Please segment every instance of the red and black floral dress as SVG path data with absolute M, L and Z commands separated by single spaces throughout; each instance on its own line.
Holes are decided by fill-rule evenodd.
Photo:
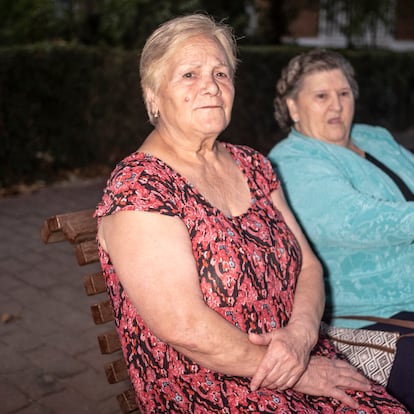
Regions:
M 257 152 L 247 147 L 221 143 L 226 146 L 247 180 L 251 194 L 251 205 L 244 214 L 234 217 L 224 214 L 212 205 L 182 176 L 159 159 L 138 151 L 124 159 L 113 171 L 96 212 L 99 221 L 102 216 L 125 210 L 151 211 L 170 216 L 178 216 L 187 227 L 199 275 L 200 287 L 207 305 L 244 332 L 267 332 L 287 325 L 292 310 L 295 286 L 301 265 L 301 250 L 278 210 L 273 205 L 269 194 L 280 186 L 269 162 Z M 290 390 L 282 392 L 266 389 L 251 392 L 249 388 L 250 379 L 227 375 L 207 369 L 195 363 L 155 336 L 137 312 L 120 283 L 108 255 L 100 247 L 100 259 L 113 305 L 115 318 L 124 354 L 142 413 L 336 413 L 351 412 L 338 402 L 327 398 L 309 396 Z M 398 403 L 387 395 L 382 387 L 374 387 L 371 394 L 357 393 L 362 406 L 359 413 L 405 413 Z M 335 358 L 336 354 L 327 341 L 321 340 L 313 352 Z

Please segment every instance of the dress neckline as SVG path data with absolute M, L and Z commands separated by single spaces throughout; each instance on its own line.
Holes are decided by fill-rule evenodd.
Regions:
M 155 160 L 157 164 L 167 169 L 175 176 L 189 187 L 195 196 L 199 198 L 203 203 L 207 205 L 217 213 L 222 215 L 229 219 L 241 219 L 250 213 L 256 202 L 255 192 L 257 187 L 246 172 L 236 154 L 235 148 L 232 144 L 222 143 L 231 156 L 234 162 L 241 172 L 247 183 L 250 196 L 250 200 L 248 208 L 240 214 L 234 215 L 228 214 L 211 203 L 192 182 L 162 159 L 150 153 L 137 150 L 134 154 L 139 157 L 142 157 L 148 160 Z

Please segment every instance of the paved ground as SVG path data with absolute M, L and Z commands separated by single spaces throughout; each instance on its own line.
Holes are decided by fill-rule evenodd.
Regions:
M 123 387 L 107 384 L 102 365 L 112 357 L 100 354 L 96 337 L 100 328 L 93 324 L 88 308 L 93 301 L 84 294 L 81 276 L 94 270 L 95 264 L 82 268 L 76 264 L 71 246 L 66 243 L 44 245 L 39 236 L 39 231 L 44 218 L 62 212 L 86 208 L 93 208 L 100 197 L 104 180 L 94 180 L 45 188 L 30 194 L 0 198 L 0 387 L 0 414 L 17 414 L 80 414 L 85 413 L 114 414 L 120 412 L 115 396 Z

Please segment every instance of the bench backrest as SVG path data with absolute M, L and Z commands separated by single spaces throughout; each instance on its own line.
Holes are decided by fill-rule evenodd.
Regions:
M 85 274 L 83 282 L 87 296 L 96 295 L 101 300 L 91 306 L 92 319 L 97 324 L 108 324 L 109 328 L 106 332 L 97 336 L 100 352 L 104 354 L 117 354 L 117 359 L 105 364 L 104 369 L 108 381 L 111 385 L 125 380 L 127 389 L 116 396 L 123 414 L 139 413 L 135 398 L 135 394 L 128 376 L 128 370 L 121 351 L 121 346 L 115 326 L 112 309 L 102 272 Z M 93 216 L 94 210 L 90 209 L 55 215 L 46 219 L 41 228 L 41 239 L 45 244 L 66 241 L 74 246 L 76 260 L 81 267 L 99 261 L 96 238 L 97 226 Z

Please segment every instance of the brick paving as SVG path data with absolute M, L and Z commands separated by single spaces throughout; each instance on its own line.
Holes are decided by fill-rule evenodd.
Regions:
M 80 414 L 84 413 L 117 414 L 121 412 L 115 397 L 122 389 L 121 384 L 111 385 L 107 383 L 103 368 L 105 362 L 114 358 L 100 353 L 96 337 L 102 327 L 95 326 L 91 318 L 89 308 L 94 299 L 85 295 L 82 282 L 83 275 L 95 270 L 100 265 L 94 264 L 81 268 L 76 263 L 71 246 L 67 243 L 43 244 L 39 235 L 41 224 L 46 217 L 63 212 L 94 207 L 101 196 L 104 179 L 96 179 L 69 183 L 43 188 L 32 193 L 0 198 L 0 316 L 0 414 Z

